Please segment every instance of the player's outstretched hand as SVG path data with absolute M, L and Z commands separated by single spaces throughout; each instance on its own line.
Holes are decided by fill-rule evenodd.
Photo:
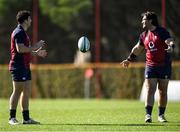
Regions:
M 128 67 L 130 63 L 130 61 L 128 61 L 127 59 L 125 60 L 120 63 L 123 67 L 128 68 Z

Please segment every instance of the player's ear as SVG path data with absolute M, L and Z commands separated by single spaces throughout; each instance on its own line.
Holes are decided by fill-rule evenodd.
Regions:
M 27 19 L 22 22 L 25 24 L 26 24 L 28 20 Z

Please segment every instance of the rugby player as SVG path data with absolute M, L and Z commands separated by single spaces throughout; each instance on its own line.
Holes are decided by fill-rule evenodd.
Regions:
M 145 118 L 145 122 L 147 122 L 151 123 L 152 121 L 152 111 L 154 103 L 154 97 L 156 89 L 157 87 L 159 92 L 158 107 L 159 112 L 158 117 L 158 121 L 161 122 L 167 122 L 167 121 L 165 117 L 165 112 L 167 104 L 167 93 L 168 83 L 171 76 L 171 62 L 172 64 L 170 52 L 173 52 L 175 46 L 175 42 L 173 38 L 172 38 L 167 30 L 159 25 L 157 15 L 153 12 L 148 11 L 143 13 L 142 14 L 142 26 L 144 30 L 145 31 L 140 34 L 139 40 L 136 45 L 132 48 L 131 52 L 127 59 L 121 62 L 122 66 L 127 68 L 132 61 L 141 53 L 145 50 L 146 54 L 145 78 L 145 85 L 147 92 L 145 102 L 145 109 L 146 113 Z
M 14 125 L 19 124 L 18 120 L 16 118 L 16 111 L 19 98 L 20 100 L 20 104 L 22 112 L 23 118 L 23 124 L 38 124 L 40 123 L 36 121 L 29 117 L 29 100 L 31 85 L 31 69 L 30 71 L 31 54 L 34 54 L 41 57 L 45 57 L 47 55 L 47 51 L 42 49 L 42 48 L 45 44 L 46 43 L 42 40 L 34 44 L 31 44 L 30 39 L 26 32 L 29 27 L 30 27 L 31 23 L 31 19 L 30 12 L 25 10 L 22 11 L 19 11 L 16 16 L 17 22 L 18 22 L 17 26 L 14 30 L 11 35 L 11 58 L 9 64 L 9 69 L 12 75 L 13 91 L 10 97 L 9 105 L 10 113 L 9 124 Z

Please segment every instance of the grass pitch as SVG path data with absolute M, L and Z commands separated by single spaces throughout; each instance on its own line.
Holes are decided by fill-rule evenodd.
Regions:
M 42 132 L 49 131 L 180 131 L 180 102 L 169 102 L 167 107 L 166 116 L 169 122 L 167 123 L 159 123 L 157 120 L 157 113 L 158 115 L 157 107 L 156 103 L 153 112 L 153 123 L 150 124 L 144 123 L 144 103 L 142 102 L 131 100 L 96 100 L 70 99 L 66 99 L 46 100 L 48 99 L 32 100 L 30 102 L 30 110 L 31 117 L 41 122 L 41 125 L 21 125 L 11 126 L 7 123 L 9 116 L 8 104 L 8 100 L 0 99 L 0 131 L 44 131 Z M 21 112 L 18 106 L 17 114 L 17 118 L 20 122 L 22 119 Z

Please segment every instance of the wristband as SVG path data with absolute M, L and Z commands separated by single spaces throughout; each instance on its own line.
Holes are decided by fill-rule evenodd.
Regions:
M 130 53 L 130 54 L 127 59 L 128 61 L 132 61 L 135 60 L 136 56 L 137 57 L 134 53 Z

